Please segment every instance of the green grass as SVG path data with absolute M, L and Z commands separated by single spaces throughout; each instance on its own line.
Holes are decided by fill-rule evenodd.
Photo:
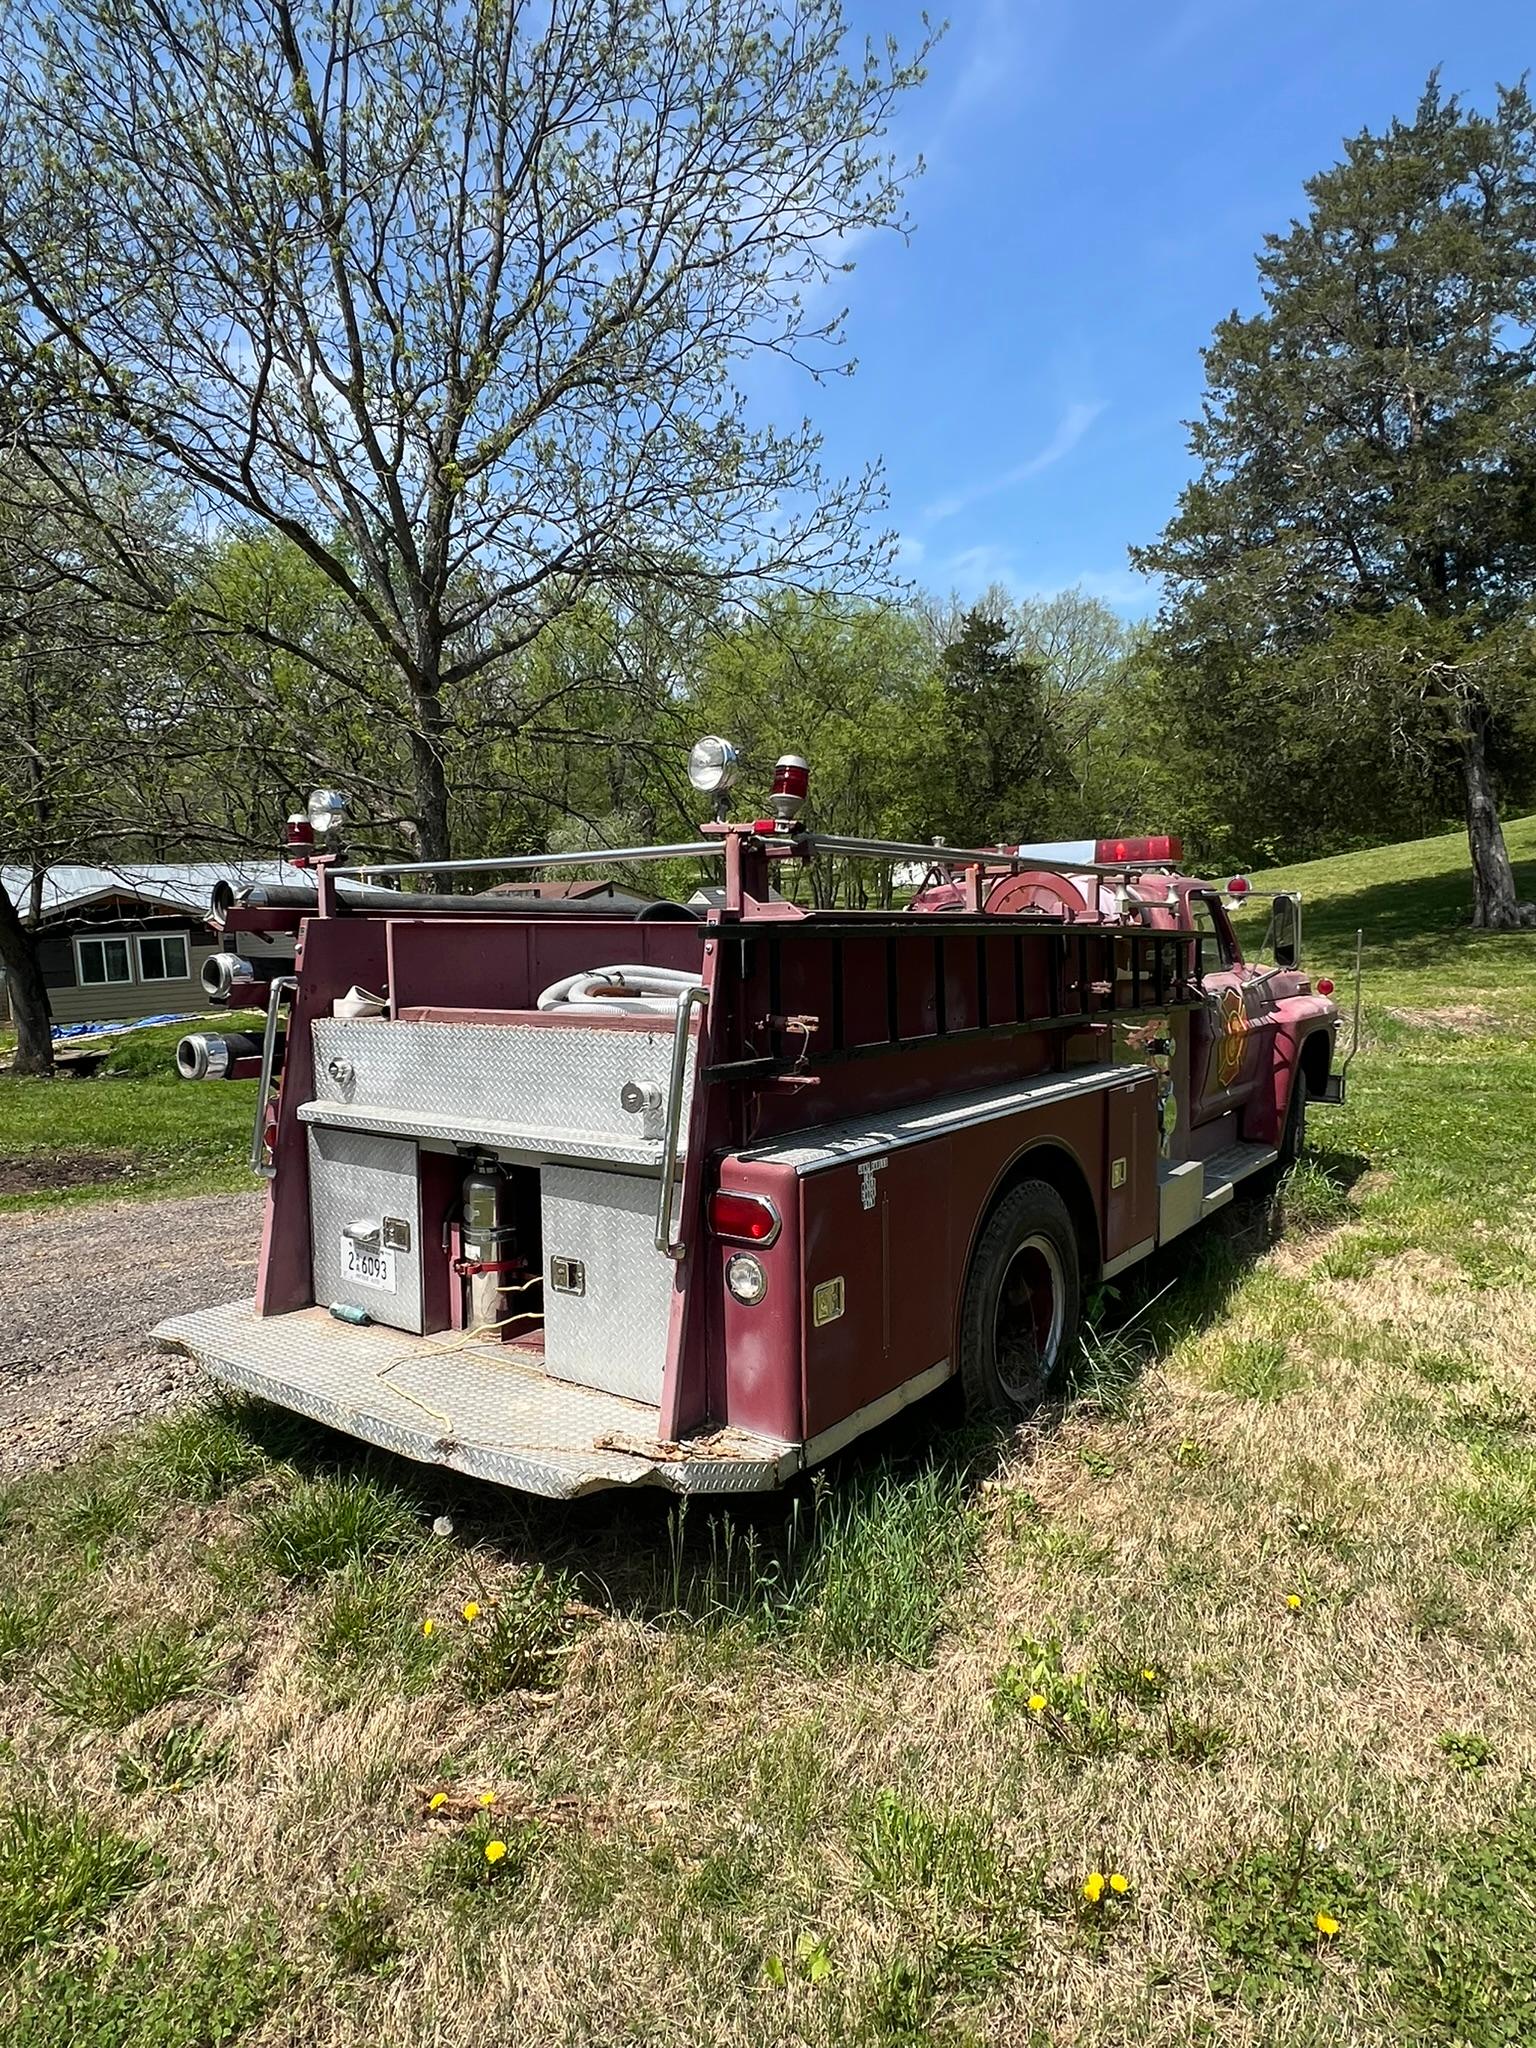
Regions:
M 149 1852 L 139 1843 L 113 1830 L 97 1826 L 83 1811 L 18 1804 L 0 1811 L 0 1963 L 8 1963 L 98 1925 L 148 1877 Z
M 120 1731 L 141 1716 L 167 1704 L 192 1697 L 204 1689 L 207 1681 L 202 1653 L 181 1631 L 143 1630 L 124 1643 L 92 1648 L 71 1647 L 41 1676 L 40 1689 L 48 1707 L 67 1721 Z
M 1346 985 L 1355 925 L 1365 925 L 1364 1044 L 1342 1109 L 1313 1108 L 1309 1150 L 1270 1210 L 1239 1203 L 1103 1296 L 1072 1393 L 1017 1442 L 982 1440 L 920 1410 L 781 1498 L 681 1509 L 645 1495 L 542 1505 L 390 1461 L 248 1403 L 217 1403 L 0 1498 L 0 1822 L 0 2038 L 25 2048 L 185 2048 L 240 2038 L 354 2048 L 380 2040 L 709 2041 L 723 2048 L 967 2048 L 993 2040 L 1145 2048 L 1501 2048 L 1536 2035 L 1536 1820 L 1536 1608 L 1536 937 L 1467 932 L 1464 849 L 1450 837 L 1316 864 L 1281 878 L 1305 889 L 1308 966 Z M 1536 819 L 1509 828 L 1526 895 L 1536 894 Z M 161 1083 L 119 1081 L 46 1095 L 134 1102 Z
M 175 1048 L 181 1037 L 193 1029 L 261 1031 L 261 1015 L 211 1013 L 196 1024 L 151 1027 L 119 1037 L 94 1077 L 39 1080 L 0 1075 L 0 1163 L 35 1160 L 63 1165 L 79 1159 L 97 1163 L 73 1185 L 0 1193 L 0 1211 L 128 1196 L 237 1191 L 252 1185 L 247 1163 L 255 1094 L 254 1082 L 186 1084 L 175 1075 Z
M 261 1504 L 252 1516 L 252 1534 L 257 1552 L 268 1565 L 289 1579 L 311 1579 L 349 1567 L 371 1567 L 398 1558 L 420 1547 L 426 1535 L 414 1502 L 398 1488 L 364 1474 L 310 1479 L 278 1499 Z
M 276 2007 L 293 1974 L 266 1940 L 247 1938 L 226 1944 L 160 1945 L 150 1952 L 127 1956 L 113 1949 L 66 1966 L 32 1966 L 0 1996 L 0 2011 L 12 2006 L 6 2048 L 221 2048 L 247 2032 Z

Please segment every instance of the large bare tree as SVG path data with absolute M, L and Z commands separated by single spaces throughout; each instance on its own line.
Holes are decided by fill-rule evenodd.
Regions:
M 187 600 L 214 624 L 264 635 L 407 732 L 413 777 L 407 832 L 425 858 L 452 852 L 446 761 L 461 693 L 593 585 L 621 603 L 661 583 L 715 603 L 732 591 L 849 577 L 879 557 L 869 528 L 879 477 L 827 478 L 810 424 L 762 424 L 742 399 L 743 363 L 766 356 L 822 375 L 848 368 L 835 281 L 864 232 L 901 225 L 905 170 L 883 142 L 894 103 L 920 78 L 923 56 L 866 48 L 851 54 L 835 0 L 173 0 L 15 1 L 0 58 L 0 370 L 33 414 L 29 451 L 66 490 L 72 450 L 157 470 L 187 492 L 206 533 L 260 523 L 299 547 L 366 627 L 368 661 L 352 663 L 267 615 L 228 617 L 227 593 Z

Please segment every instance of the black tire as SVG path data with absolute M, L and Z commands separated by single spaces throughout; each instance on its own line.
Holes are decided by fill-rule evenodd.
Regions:
M 960 1377 L 969 1413 L 1017 1421 L 1037 1408 L 1061 1378 L 1075 1341 L 1081 1306 L 1080 1256 L 1071 1214 L 1058 1191 L 1046 1182 L 1031 1179 L 1014 1186 L 998 1203 L 981 1231 L 967 1276 L 960 1321 Z
M 1274 1172 L 1276 1181 L 1297 1163 L 1305 1144 L 1307 1107 L 1309 1098 L 1309 1089 L 1305 1073 L 1298 1068 L 1292 1083 L 1285 1124 Z

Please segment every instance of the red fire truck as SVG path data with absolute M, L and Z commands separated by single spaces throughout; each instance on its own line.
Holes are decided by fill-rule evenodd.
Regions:
M 225 938 L 205 977 L 219 994 L 266 1007 L 262 1040 L 189 1039 L 178 1056 L 189 1076 L 260 1076 L 252 1165 L 269 1178 L 256 1297 L 171 1319 L 156 1334 L 199 1358 L 213 1377 L 403 1454 L 551 1497 L 638 1483 L 706 1493 L 773 1487 L 954 1378 L 975 1410 L 1017 1418 L 1038 1404 L 1069 1364 L 1085 1296 L 1295 1157 L 1309 1101 L 1341 1099 L 1331 985 L 1302 973 L 1298 900 L 1274 898 L 1269 965 L 1245 961 L 1228 915 L 1242 880 L 1218 887 L 1180 873 L 1180 842 L 1166 837 L 976 850 L 857 840 L 805 829 L 806 762 L 782 757 L 765 818 L 727 822 L 734 750 L 713 738 L 694 748 L 689 777 L 718 813 L 693 842 L 554 857 L 357 867 L 316 841 L 343 805 L 327 791 L 289 829 L 302 880 L 216 899 L 210 918 Z M 712 861 L 717 879 L 686 903 L 512 893 L 408 894 L 404 878 L 593 864 Z M 803 909 L 773 886 L 801 863 L 832 859 L 905 865 L 917 891 L 902 910 Z M 296 940 L 294 971 L 265 980 L 239 948 L 245 933 Z

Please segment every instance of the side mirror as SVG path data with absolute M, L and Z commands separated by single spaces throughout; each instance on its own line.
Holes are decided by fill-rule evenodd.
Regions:
M 1273 899 L 1271 923 L 1273 957 L 1277 966 L 1285 968 L 1295 968 L 1301 963 L 1300 901 L 1297 896 L 1281 893 Z

